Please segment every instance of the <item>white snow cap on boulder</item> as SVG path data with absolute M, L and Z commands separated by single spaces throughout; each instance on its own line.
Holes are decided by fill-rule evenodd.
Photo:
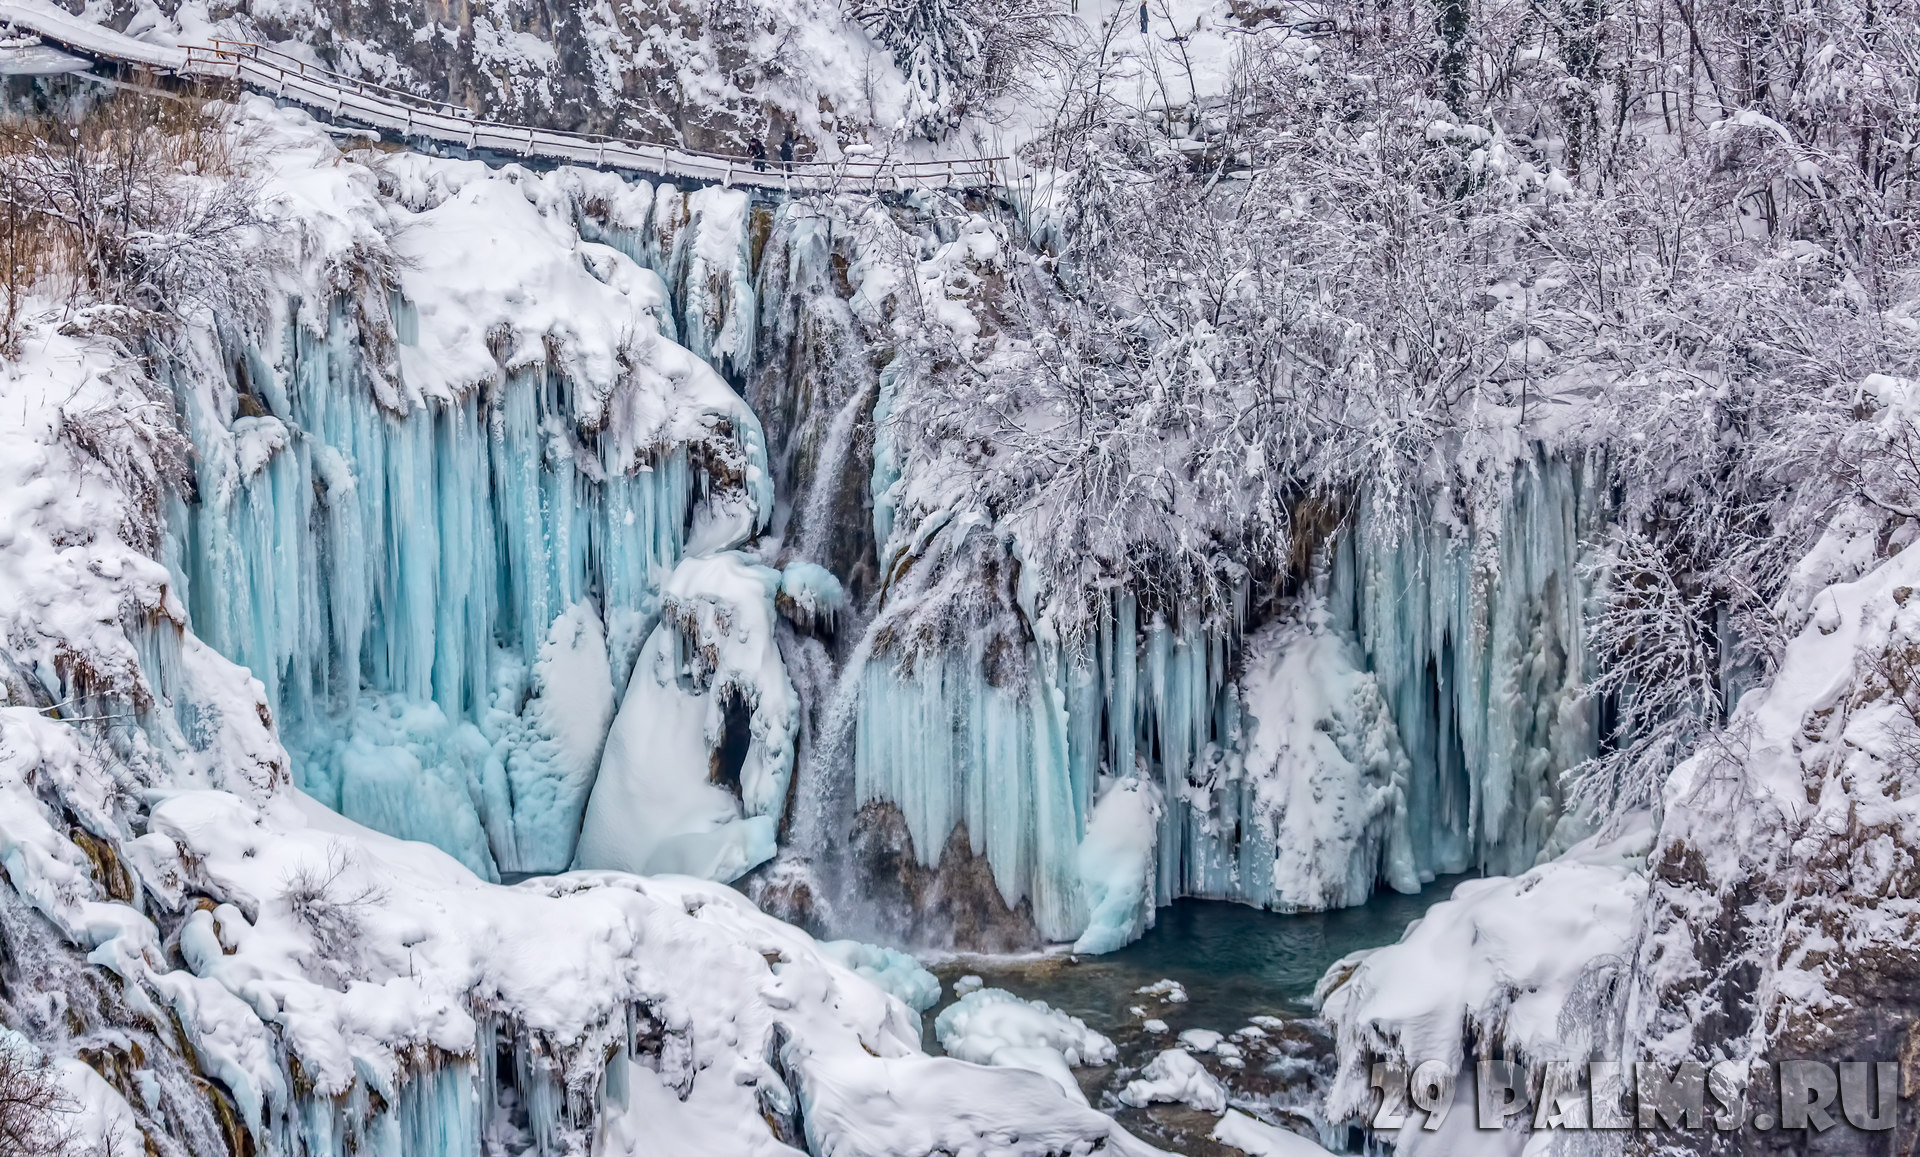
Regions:
M 1066 1094 L 1084 1102 L 1084 1097 L 1069 1067 L 1110 1064 L 1118 1057 L 1115 1044 L 1080 1020 L 1039 1001 L 1028 1001 L 1004 990 L 988 988 L 969 991 L 940 1014 L 935 1023 L 936 1036 L 949 1056 L 982 1064 L 1029 1070 L 1048 1077 Z
M 1189 1053 L 1177 1048 L 1163 1051 L 1143 1070 L 1141 1077 L 1128 1083 L 1120 1095 L 1120 1100 L 1130 1106 L 1143 1107 L 1156 1102 L 1183 1103 L 1200 1112 L 1221 1113 L 1226 1107 L 1225 1087 Z

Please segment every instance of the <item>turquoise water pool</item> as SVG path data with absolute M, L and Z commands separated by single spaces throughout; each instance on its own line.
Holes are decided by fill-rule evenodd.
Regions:
M 1226 1084 L 1232 1101 L 1275 1123 L 1311 1131 L 1318 1084 L 1330 1071 L 1331 1043 L 1313 1017 L 1312 992 L 1329 967 L 1349 952 L 1396 942 L 1406 928 L 1468 876 L 1436 880 L 1416 895 L 1382 893 L 1361 907 L 1323 913 L 1279 914 L 1227 902 L 1183 900 L 1160 910 L 1155 926 L 1141 940 L 1111 955 L 1078 958 L 1063 952 L 1011 957 L 958 956 L 929 962 L 943 983 L 942 1001 L 924 1017 L 928 1051 L 939 1051 L 932 1027 L 939 1011 L 956 999 L 955 982 L 966 976 L 1066 1011 L 1113 1039 L 1120 1052 L 1117 1064 L 1076 1071 L 1090 1102 L 1113 1113 L 1134 1132 L 1175 1152 L 1205 1156 L 1234 1153 L 1204 1139 L 1216 1119 L 1174 1105 L 1133 1110 L 1118 1103 L 1118 1093 L 1156 1053 L 1175 1044 L 1182 1030 L 1203 1028 L 1230 1035 L 1265 1017 L 1264 1035 L 1241 1038 L 1243 1066 L 1236 1068 L 1203 1054 L 1202 1063 Z M 1166 979 L 1184 989 L 1184 1002 L 1138 991 Z M 1149 1020 L 1162 1022 L 1166 1030 L 1149 1032 Z

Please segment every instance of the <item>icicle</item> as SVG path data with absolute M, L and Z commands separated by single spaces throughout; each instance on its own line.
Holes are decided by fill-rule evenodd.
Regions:
M 376 401 L 345 306 L 336 302 L 321 333 L 290 323 L 284 375 L 248 354 L 260 393 L 225 402 L 206 388 L 184 391 L 202 502 L 177 508 L 166 550 L 196 632 L 260 677 L 304 788 L 327 805 L 380 830 L 437 843 L 480 873 L 558 870 L 567 866 L 598 750 L 614 697 L 658 615 L 660 584 L 679 560 L 693 483 L 684 444 L 648 455 L 627 444 L 619 422 L 581 446 L 571 386 L 541 362 L 512 373 L 491 390 L 389 412 Z M 763 520 L 772 503 L 759 428 L 735 402 L 749 515 Z M 412 310 L 401 298 L 393 311 L 402 343 L 418 333 Z

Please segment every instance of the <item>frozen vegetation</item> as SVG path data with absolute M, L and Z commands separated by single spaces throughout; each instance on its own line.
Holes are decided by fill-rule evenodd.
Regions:
M 1143 988 L 1135 1014 L 1162 1050 L 1109 1102 L 1089 1106 L 1075 1070 L 1115 1063 L 1115 1044 L 1064 1012 L 964 980 L 920 1044 L 941 986 L 906 949 L 1116 951 L 1182 896 L 1309 912 L 1477 872 L 1394 944 L 1347 957 L 1319 990 L 1335 1053 L 1326 1140 L 1363 1117 L 1376 1061 L 1899 1055 L 1913 976 L 1920 740 L 1920 481 L 1914 172 L 1920 9 L 1887 3 L 1373 4 L 959 2 L 469 5 L 450 21 L 387 5 L 88 6 L 86 15 L 156 41 L 232 33 L 487 114 L 777 157 L 1010 155 L 1005 188 L 754 194 L 368 146 L 264 99 L 42 86 L 0 136 L 0 929 L 5 1057 L 64 1089 L 87 1146 L 123 1154 L 576 1153 L 1046 1154 L 1149 1151 L 1100 1110 L 1206 1113 L 1220 1145 L 1273 1154 L 1305 1145 L 1239 1091 L 1253 1036 L 1167 1028 L 1181 985 Z M 1406 1141 L 1456 1153 L 1545 1143 L 1510 1134 Z

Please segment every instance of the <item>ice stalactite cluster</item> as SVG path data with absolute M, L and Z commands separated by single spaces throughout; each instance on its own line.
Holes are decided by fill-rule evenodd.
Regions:
M 1152 908 L 1181 896 L 1228 898 L 1288 911 L 1357 905 L 1382 884 L 1410 892 L 1434 877 L 1475 867 L 1513 871 L 1531 864 L 1560 820 L 1559 775 L 1591 754 L 1594 735 L 1583 701 L 1581 534 L 1591 513 L 1576 470 L 1552 460 L 1518 478 L 1502 523 L 1490 530 L 1389 531 L 1363 511 L 1332 545 L 1323 591 L 1239 641 L 1141 614 L 1129 596 L 1115 596 L 1085 656 L 1034 642 L 1017 685 L 996 685 L 982 656 L 958 652 L 915 660 L 911 674 L 880 660 L 864 667 L 855 757 L 858 799 L 892 801 L 904 814 L 920 856 L 938 857 L 955 825 L 964 824 L 974 853 L 986 857 L 1008 906 L 1029 905 L 1039 934 L 1093 951 L 1114 949 L 1150 926 Z M 1111 833 L 1125 826 L 1148 845 L 1131 849 Z M 1094 800 L 1117 814 L 1103 823 Z M 1114 794 L 1115 780 L 1142 786 Z
M 1559 775 L 1592 753 L 1596 732 L 1578 690 L 1589 674 L 1582 624 L 1588 582 L 1581 555 L 1602 517 L 1589 466 L 1518 445 L 1487 453 L 1471 496 L 1439 488 L 1399 504 L 1355 494 L 1334 529 L 1320 531 L 1297 596 L 1240 612 L 1237 624 L 1209 623 L 1197 608 L 1143 607 L 1124 586 L 1105 595 L 1088 640 L 1063 645 L 1033 575 L 1021 568 L 1022 544 L 949 476 L 903 474 L 909 431 L 895 417 L 905 390 L 924 389 L 928 344 L 991 361 L 992 306 L 979 288 L 1008 273 L 994 227 L 980 215 L 930 213 L 926 227 L 848 200 L 786 205 L 773 220 L 761 282 L 761 352 L 754 401 L 770 417 L 788 499 L 775 524 L 788 565 L 789 601 L 811 622 L 812 566 L 824 562 L 879 589 L 830 658 L 838 688 L 809 687 L 809 702 L 836 704 L 808 752 L 799 810 L 835 829 L 872 805 L 893 811 L 923 872 L 952 874 L 955 848 L 987 867 L 995 895 L 984 900 L 1041 938 L 1109 951 L 1150 927 L 1154 907 L 1181 896 L 1227 897 L 1287 911 L 1359 904 L 1381 883 L 1403 890 L 1464 869 L 1515 870 L 1531 864 L 1560 819 Z M 844 543 L 844 528 L 862 497 L 871 509 L 871 545 Z M 855 862 L 843 890 L 860 897 L 870 869 Z M 865 468 L 865 491 L 849 497 L 847 474 Z M 838 853 L 808 845 L 815 870 Z
M 657 281 L 606 247 L 542 245 L 577 209 L 536 178 L 404 157 L 398 175 L 485 210 L 414 220 L 393 358 L 384 367 L 364 312 L 331 305 L 260 327 L 293 334 L 286 363 L 206 331 L 172 380 L 195 450 L 187 509 L 166 508 L 167 473 L 190 466 L 165 395 L 113 342 L 59 329 L 58 307 L 27 311 L 28 339 L 1 379 L 0 509 L 0 945 L 9 972 L 0 1008 L 84 1101 L 98 1151 L 163 1157 L 530 1154 L 793 1155 L 1153 1153 L 1043 1075 L 923 1055 L 916 1012 L 877 983 L 928 1006 L 938 982 L 898 953 L 861 945 L 822 946 L 715 882 L 582 870 L 507 887 L 491 883 L 499 821 L 531 818 L 486 812 L 488 784 L 544 763 L 553 801 L 587 789 L 578 773 L 599 759 L 602 785 L 637 770 L 598 752 L 623 668 L 639 671 L 624 708 L 674 707 L 676 756 L 702 773 L 737 740 L 738 805 L 765 823 L 786 797 L 791 696 L 771 638 L 778 575 L 730 548 L 767 509 L 750 417 L 711 368 L 643 325 L 665 301 Z M 375 210 L 372 171 L 334 149 L 306 118 L 254 104 L 246 115 L 283 165 L 267 188 L 323 241 L 342 241 Z M 275 722 L 295 741 L 332 733 L 340 802 L 392 775 L 391 826 L 430 825 L 447 850 L 373 831 L 294 787 L 298 777 L 325 791 L 312 745 L 290 760 Z M 504 744 L 478 698 L 517 663 L 526 674 L 518 717 L 539 739 Z M 542 271 L 556 300 L 485 312 L 472 296 Z M 461 281 L 443 280 L 446 233 L 497 258 Z M 656 484 L 682 506 L 656 520 L 607 497 Z M 621 583 L 651 622 L 623 627 L 603 598 Z M 224 659 L 195 632 L 202 626 L 256 667 Z M 466 806 L 472 843 L 446 815 Z
M 1413 523 L 1393 527 L 1390 513 L 1363 499 L 1351 534 L 1336 553 L 1329 599 L 1337 625 L 1357 637 L 1386 697 L 1411 765 L 1407 789 L 1413 862 L 1424 878 L 1474 868 L 1510 874 L 1530 867 L 1560 817 L 1559 775 L 1592 755 L 1598 738 L 1593 703 L 1581 693 L 1592 673 L 1583 630 L 1591 581 L 1583 571 L 1583 549 L 1604 526 L 1604 487 L 1594 466 L 1543 454 L 1518 461 L 1494 509 L 1460 511 L 1452 494 L 1441 492 Z
M 305 791 L 376 829 L 441 845 L 482 875 L 566 869 L 621 690 L 659 616 L 662 586 L 686 556 L 723 553 L 762 526 L 773 504 L 757 420 L 701 355 L 723 365 L 750 349 L 754 311 L 743 270 L 745 196 L 718 190 L 687 196 L 569 170 L 549 177 L 402 156 L 331 180 L 338 196 L 322 209 L 311 178 L 281 192 L 332 264 L 333 281 L 391 270 L 396 283 L 389 303 L 311 289 L 266 341 L 235 350 L 230 380 L 176 382 L 196 451 L 196 499 L 173 510 L 167 556 L 196 633 L 262 679 Z M 683 280 L 679 307 L 661 277 L 628 251 Z

